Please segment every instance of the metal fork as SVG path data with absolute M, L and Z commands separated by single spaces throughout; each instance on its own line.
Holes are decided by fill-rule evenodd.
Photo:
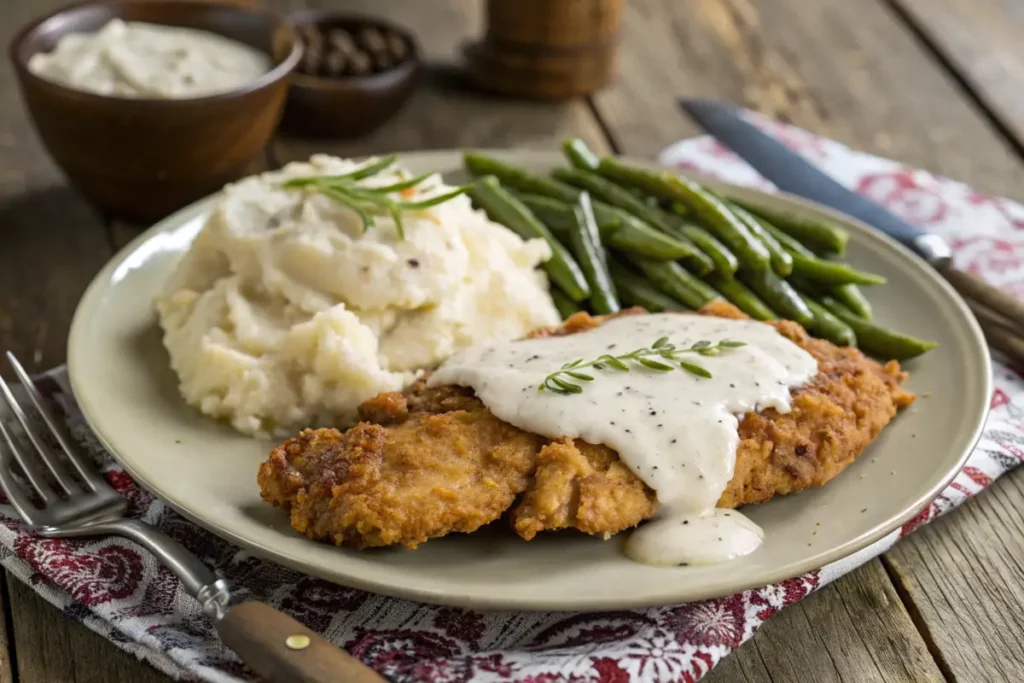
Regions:
M 126 502 L 69 444 L 38 389 L 14 355 L 8 351 L 7 358 L 38 416 L 67 462 L 43 441 L 39 423 L 29 418 L 30 409 L 19 403 L 9 385 L 0 376 L 0 392 L 9 412 L 20 426 L 22 435 L 0 413 L 0 433 L 7 448 L 0 450 L 0 486 L 17 513 L 41 536 L 51 538 L 104 535 L 125 536 L 150 551 L 180 579 L 186 591 L 198 600 L 204 612 L 213 622 L 223 642 L 259 675 L 274 683 L 324 683 L 342 681 L 365 683 L 385 681 L 378 674 L 295 620 L 265 604 L 257 602 L 233 603 L 227 582 L 219 578 L 184 546 L 155 528 L 135 519 L 125 518 Z M 13 464 L 19 467 L 27 488 L 14 475 Z

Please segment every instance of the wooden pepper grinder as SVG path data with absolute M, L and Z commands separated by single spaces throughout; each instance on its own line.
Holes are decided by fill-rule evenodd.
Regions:
M 625 0 L 487 0 L 485 36 L 482 40 L 468 46 L 464 51 L 471 77 L 479 87 L 503 94 L 534 99 L 557 100 L 587 95 L 607 85 L 615 75 L 618 37 Z

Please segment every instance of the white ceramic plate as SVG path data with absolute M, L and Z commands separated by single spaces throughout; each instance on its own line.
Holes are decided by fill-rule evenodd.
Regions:
M 924 397 L 892 423 L 864 455 L 829 485 L 743 509 L 765 532 L 765 544 L 751 556 L 712 567 L 660 568 L 633 563 L 620 552 L 621 537 L 605 542 L 574 533 L 546 534 L 527 544 L 497 524 L 472 535 L 457 535 L 428 542 L 416 550 L 349 551 L 309 541 L 290 529 L 285 513 L 261 502 L 256 480 L 257 468 L 273 444 L 251 440 L 185 406 L 178 393 L 151 304 L 175 263 L 200 228 L 213 200 L 203 200 L 161 222 L 130 244 L 102 270 L 83 297 L 73 321 L 68 352 L 72 387 L 89 422 L 114 456 L 137 479 L 182 514 L 223 537 L 277 562 L 340 584 L 423 601 L 479 608 L 599 610 L 677 603 L 723 595 L 789 578 L 849 555 L 890 532 L 918 512 L 955 476 L 978 438 L 985 418 L 990 390 L 988 353 L 979 329 L 960 298 L 929 266 L 905 249 L 869 228 L 800 200 L 735 189 L 752 200 L 822 214 L 847 226 L 851 234 L 848 259 L 855 265 L 887 276 L 889 284 L 868 292 L 879 321 L 940 343 L 939 347 L 906 367 L 913 372 L 907 386 Z M 403 160 L 414 172 L 441 171 L 451 182 L 463 177 L 458 151 L 403 154 Z M 533 170 L 545 171 L 562 162 L 555 152 L 508 151 L 494 153 Z

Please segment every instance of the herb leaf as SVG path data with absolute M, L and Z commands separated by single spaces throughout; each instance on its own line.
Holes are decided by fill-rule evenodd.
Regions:
M 685 361 L 680 361 L 679 364 L 682 369 L 694 375 L 707 378 L 711 378 L 712 374 L 706 369 L 701 366 Z
M 661 337 L 648 347 L 644 347 L 622 355 L 616 356 L 605 354 L 591 361 L 577 359 L 563 364 L 560 369 L 548 375 L 538 387 L 538 391 L 545 390 L 564 395 L 582 393 L 582 387 L 573 381 L 589 382 L 595 380 L 592 375 L 580 372 L 584 368 L 592 368 L 596 370 L 612 369 L 620 371 L 630 371 L 629 361 L 654 372 L 669 372 L 676 369 L 675 365 L 670 365 L 667 361 L 677 364 L 679 369 L 698 377 L 711 378 L 712 373 L 702 366 L 682 359 L 683 354 L 692 353 L 703 356 L 719 356 L 723 351 L 742 347 L 746 345 L 742 342 L 726 340 L 714 344 L 706 340 L 697 341 L 688 347 L 679 347 L 669 343 L 668 337 Z
M 282 189 L 297 189 L 318 192 L 327 196 L 355 212 L 363 225 L 363 231 L 375 225 L 374 214 L 383 215 L 386 211 L 392 218 L 399 238 L 405 240 L 402 212 L 424 210 L 444 203 L 467 191 L 469 186 L 465 185 L 438 196 L 416 201 L 394 200 L 386 195 L 415 187 L 433 174 L 422 175 L 386 186 L 368 187 L 358 185 L 357 181 L 373 176 L 391 167 L 397 160 L 397 155 L 390 155 L 369 163 L 345 174 L 326 176 L 316 176 L 293 178 L 281 184 Z

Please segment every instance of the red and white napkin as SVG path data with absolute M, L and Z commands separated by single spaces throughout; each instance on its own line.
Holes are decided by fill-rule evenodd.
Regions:
M 133 482 L 107 455 L 89 432 L 67 389 L 63 369 L 52 372 L 45 383 L 77 437 L 103 465 L 106 478 L 129 499 L 131 514 L 153 523 L 186 545 L 230 581 L 237 595 L 264 601 L 286 611 L 395 681 L 496 681 L 553 682 L 697 681 L 779 610 L 888 549 L 903 536 L 983 490 L 1001 475 L 1024 461 L 1024 369 L 1007 367 L 997 357 L 993 365 L 992 411 L 983 438 L 961 474 L 928 508 L 898 531 L 849 558 L 779 584 L 718 599 L 684 605 L 611 613 L 484 613 L 426 605 L 335 586 L 257 558 L 186 521 Z M 222 648 L 209 622 L 169 572 L 131 542 L 119 539 L 42 540 L 27 533 L 9 505 L 0 505 L 0 563 L 64 613 L 175 678 L 224 683 L 254 680 L 234 655 Z M 954 247 L 956 264 L 1024 298 L 1024 206 L 1006 199 L 983 196 L 964 185 L 850 149 L 801 130 L 755 117 L 755 121 L 815 162 L 842 183 L 865 194 L 922 228 L 944 235 Z M 695 170 L 736 183 L 771 188 L 753 169 L 706 136 L 678 143 L 665 150 L 660 158 L 668 165 Z

